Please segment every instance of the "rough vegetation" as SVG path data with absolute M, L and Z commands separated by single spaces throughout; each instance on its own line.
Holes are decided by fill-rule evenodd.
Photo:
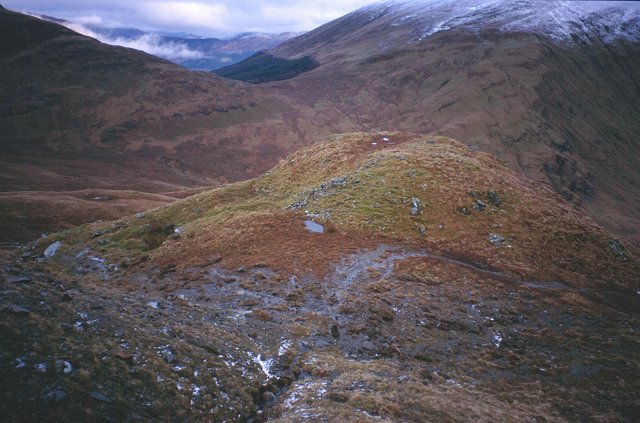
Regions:
M 69 420 L 133 420 L 137 419 L 239 421 L 637 421 L 640 358 L 637 281 L 640 273 L 636 250 L 615 238 L 550 189 L 522 178 L 496 159 L 448 138 L 388 132 L 334 135 L 292 155 L 260 177 L 202 193 L 171 204 L 111 222 L 94 223 L 55 234 L 5 256 L 2 266 L 1 372 L 2 414 L 13 421 L 47 416 Z M 48 247 L 55 241 L 62 242 L 54 254 Z
M 293 59 L 286 59 L 275 57 L 268 53 L 259 52 L 244 60 L 238 65 L 235 64 L 214 70 L 214 73 L 224 77 L 251 83 L 261 83 L 289 79 L 315 68 L 319 65 L 309 56 Z

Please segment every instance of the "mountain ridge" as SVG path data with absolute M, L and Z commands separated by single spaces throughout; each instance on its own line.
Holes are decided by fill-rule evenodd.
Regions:
M 640 273 L 637 250 L 622 244 L 546 186 L 530 181 L 491 156 L 449 138 L 396 132 L 335 134 L 287 157 L 265 174 L 118 220 L 83 225 L 24 246 L 0 262 L 0 275 L 14 288 L 0 300 L 8 324 L 0 324 L 1 338 L 12 340 L 0 353 L 2 412 L 6 419 L 57 417 L 83 421 L 98 416 L 123 420 L 130 417 L 205 420 L 299 421 L 311 417 L 333 421 L 423 421 L 437 415 L 438 421 L 529 420 L 577 421 L 597 414 L 610 421 L 632 420 L 637 416 L 638 352 L 637 278 Z M 25 408 L 35 390 L 49 400 Z M 131 401 L 142 391 L 146 401 Z
M 637 71 L 639 64 L 637 4 L 629 5 L 631 16 L 626 16 L 618 3 L 597 4 L 578 15 L 584 22 L 569 15 L 569 27 L 576 30 L 573 37 L 559 39 L 525 28 L 521 31 L 506 31 L 497 24 L 474 20 L 431 33 L 439 13 L 451 13 L 445 6 L 458 2 L 409 2 L 409 12 L 394 2 L 381 2 L 354 12 L 283 44 L 269 53 L 277 58 L 291 59 L 309 56 L 320 66 L 291 80 L 262 84 L 289 92 L 311 105 L 320 104 L 337 108 L 363 128 L 408 131 L 449 135 L 496 155 L 535 180 L 545 181 L 592 215 L 603 225 L 636 242 L 640 235 L 637 182 L 640 178 L 632 151 L 637 148 L 640 113 L 635 100 L 640 94 Z M 622 30 L 623 36 L 614 40 L 608 24 L 612 18 Z M 568 8 L 576 2 L 550 2 L 547 8 Z M 514 14 L 526 12 L 530 1 L 517 2 Z M 513 15 L 508 12 L 496 15 L 499 23 Z M 624 169 L 625 178 L 618 178 L 618 169 Z M 503 7 L 505 2 L 487 2 Z M 422 38 L 426 26 L 429 36 Z M 441 9 L 427 8 L 432 3 Z

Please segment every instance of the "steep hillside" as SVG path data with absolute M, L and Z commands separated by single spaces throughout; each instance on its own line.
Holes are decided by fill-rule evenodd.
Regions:
M 291 156 L 260 177 L 207 192 L 135 216 L 85 226 L 54 235 L 6 257 L 0 264 L 0 272 L 12 289 L 0 299 L 3 309 L 0 333 L 8 343 L 0 351 L 2 412 L 7 418 L 114 419 L 277 421 L 530 421 L 632 421 L 637 420 L 640 359 L 637 281 L 640 274 L 637 250 L 626 247 L 550 189 L 518 175 L 496 159 L 449 138 L 388 132 L 335 135 Z
M 444 1 L 396 1 L 376 3 L 289 41 L 269 52 L 273 57 L 289 60 L 309 57 L 319 63 L 318 67 L 289 81 L 266 84 L 292 95 L 313 107 L 336 107 L 365 130 L 404 130 L 453 136 L 505 160 L 513 167 L 535 180 L 546 182 L 609 229 L 635 242 L 640 241 L 640 164 L 637 154 L 640 136 L 640 111 L 637 100 L 640 96 L 640 44 L 640 7 L 632 2 L 552 2 L 531 0 L 514 2 L 500 1 L 478 2 Z M 234 66 L 247 74 L 245 62 Z
M 226 80 L 207 73 L 190 72 L 178 66 L 138 51 L 110 46 L 77 34 L 59 25 L 2 9 L 0 19 L 3 30 L 0 36 L 0 128 L 3 136 L 0 142 L 0 189 L 20 197 L 27 191 L 69 191 L 87 189 L 129 190 L 157 193 L 164 193 L 244 179 L 262 173 L 312 134 L 333 132 L 342 128 L 333 123 L 342 119 L 330 112 L 316 111 L 271 90 Z M 1 218 L 0 241 L 32 238 L 33 231 L 18 233 Z M 67 216 L 48 229 L 61 229 L 77 216 Z M 55 214 L 57 207 L 54 200 L 50 205 Z M 36 221 L 32 227 L 42 227 L 42 221 Z

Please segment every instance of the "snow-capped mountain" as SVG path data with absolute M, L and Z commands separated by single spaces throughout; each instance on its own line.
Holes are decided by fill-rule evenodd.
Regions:
M 591 36 L 595 33 L 610 41 L 620 38 L 635 39 L 640 38 L 640 2 L 620 1 L 593 1 L 491 0 L 480 1 L 468 0 L 396 0 L 376 3 L 355 12 L 368 14 L 371 20 L 386 16 L 392 26 L 408 26 L 420 29 L 418 41 L 435 33 L 454 28 L 463 28 L 477 31 L 490 28 L 505 31 L 519 31 L 543 34 L 558 41 L 570 41 L 577 37 Z

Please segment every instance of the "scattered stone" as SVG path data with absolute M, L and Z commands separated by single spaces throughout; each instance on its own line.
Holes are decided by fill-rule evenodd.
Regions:
M 158 309 L 161 308 L 160 305 L 161 304 L 157 301 L 150 301 L 146 303 L 148 304 L 147 305 L 154 309 Z
M 505 238 L 499 235 L 494 233 L 490 233 L 488 236 L 488 240 L 495 246 L 502 246 L 506 240 L 505 239 Z
M 303 208 L 307 206 L 308 204 L 308 198 L 305 197 L 297 200 L 287 207 L 288 209 L 295 210 Z
M 66 393 L 59 387 L 54 390 L 50 392 L 45 395 L 45 398 L 49 400 L 60 401 L 66 397 Z
M 39 373 L 46 373 L 47 369 L 47 367 L 46 363 L 39 363 L 34 365 L 34 371 L 38 372 Z
M 182 235 L 184 232 L 184 228 L 180 227 L 176 227 L 174 230 L 174 233 L 178 235 Z
M 621 243 L 615 240 L 610 240 L 608 243 L 608 249 L 612 252 L 619 258 L 626 261 L 628 258 Z
M 110 398 L 98 391 L 91 391 L 89 394 L 90 397 L 103 402 L 111 403 L 112 401 Z
M 172 367 L 172 371 L 175 373 L 179 373 L 186 369 L 187 367 L 183 365 L 177 365 Z
M 419 225 L 418 228 L 420 234 L 425 236 L 427 231 L 425 226 L 423 225 Z
M 471 211 L 466 207 L 457 207 L 456 210 L 457 213 L 464 216 L 468 216 L 471 215 Z
M 96 238 L 106 234 L 110 232 L 111 231 L 105 230 L 98 230 L 92 234 L 92 238 Z
M 324 226 L 310 220 L 305 220 L 305 226 L 307 230 L 313 233 L 324 233 Z
M 441 223 L 437 225 L 437 227 L 440 231 L 441 230 L 445 229 L 445 225 Z
M 474 204 L 472 208 L 477 211 L 483 212 L 486 208 L 486 204 L 482 201 L 478 199 L 476 199 Z
M 17 364 L 15 368 L 18 369 L 26 367 L 26 363 L 23 358 L 19 357 L 16 359 Z
M 410 169 L 412 170 L 407 171 L 407 176 L 410 177 L 416 177 L 418 176 L 418 172 L 414 169 Z
M 168 363 L 172 363 L 175 359 L 175 355 L 170 349 L 168 345 L 164 346 L 158 347 L 158 354 L 163 357 L 166 362 Z
M 500 197 L 495 191 L 491 190 L 486 192 L 487 196 L 487 197 L 490 203 L 495 206 L 500 206 L 502 202 L 501 198 Z
M 147 215 L 143 212 L 139 212 L 141 213 L 136 213 L 135 216 L 136 218 L 141 219 L 145 217 Z
M 11 304 L 6 307 L 6 309 L 10 312 L 19 315 L 25 315 L 30 313 L 31 311 L 21 306 L 15 304 Z
M 235 271 L 239 273 L 244 273 L 246 270 L 244 266 L 241 266 Z
M 199 214 L 203 212 L 202 208 L 198 207 L 197 207 L 192 210 L 192 213 L 197 214 Z
M 14 283 L 28 283 L 32 281 L 32 278 L 20 275 L 17 276 L 11 275 L 6 278 L 7 282 Z
M 56 360 L 55 365 L 56 370 L 65 374 L 71 373 L 73 370 L 73 368 L 70 362 L 62 360 Z
M 481 195 L 478 191 L 474 190 L 472 190 L 468 192 L 468 195 L 473 198 L 477 198 L 481 196 Z
M 368 341 L 364 341 L 361 346 L 362 349 L 365 350 L 373 350 L 375 349 L 375 345 L 372 342 Z
M 26 252 L 21 255 L 21 259 L 22 261 L 26 261 L 33 256 L 32 255 L 32 254 L 28 252 Z
M 419 199 L 416 197 L 412 197 L 411 199 L 412 207 L 410 211 L 411 215 L 416 216 L 420 214 L 422 209 L 421 203 Z
M 50 258 L 54 256 L 59 248 L 62 244 L 60 241 L 56 241 L 47 247 L 44 252 L 44 256 L 47 258 Z

